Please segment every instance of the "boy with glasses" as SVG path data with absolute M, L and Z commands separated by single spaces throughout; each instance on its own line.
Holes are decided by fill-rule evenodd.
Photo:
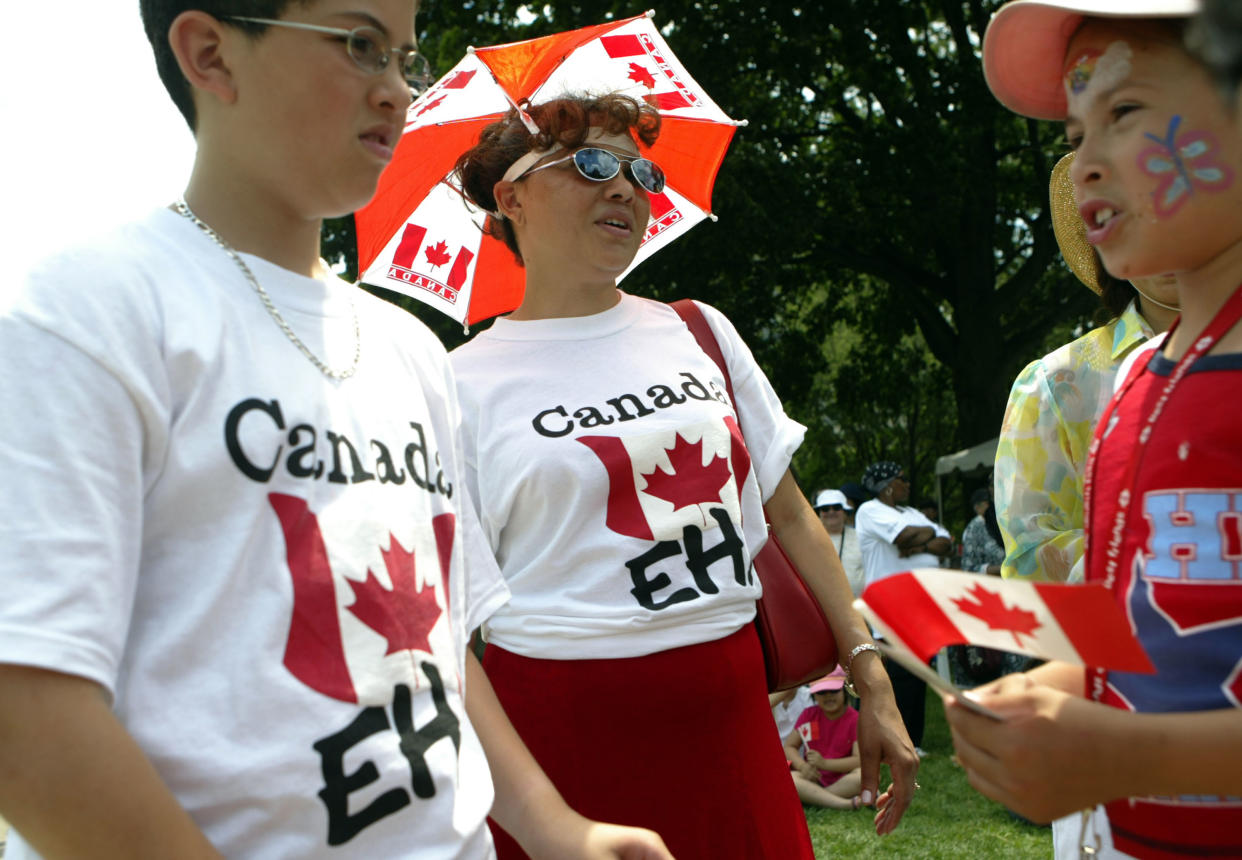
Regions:
M 184 197 L 135 225 L 38 266 L 0 317 L 0 469 L 6 477 L 0 500 L 0 812 L 17 831 L 8 853 L 16 857 L 489 857 L 488 812 L 537 855 L 668 857 L 654 833 L 591 823 L 568 808 L 517 739 L 465 642 L 467 633 L 508 597 L 460 480 L 456 397 L 444 350 L 416 319 L 334 278 L 318 255 L 321 221 L 366 203 L 399 138 L 412 90 L 427 77 L 413 40 L 415 5 L 408 0 L 311 0 L 299 3 L 143 0 L 142 11 L 162 79 L 196 135 L 199 152 Z

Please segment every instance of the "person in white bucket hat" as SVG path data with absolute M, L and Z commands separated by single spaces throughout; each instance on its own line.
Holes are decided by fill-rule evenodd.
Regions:
M 865 583 L 865 574 L 856 531 L 847 521 L 847 513 L 854 509 L 845 495 L 840 489 L 823 489 L 815 497 L 814 509 L 829 535 L 840 559 L 851 588 L 856 597 L 860 594 Z
M 1148 674 L 1053 663 L 970 692 L 1004 719 L 979 717 L 948 696 L 945 707 L 959 757 L 975 788 L 1033 820 L 1044 821 L 1101 803 L 1107 804 L 1113 846 L 1088 846 L 1125 857 L 1242 856 L 1242 517 L 1242 452 L 1237 443 L 1237 411 L 1229 408 L 1242 384 L 1242 172 L 1242 132 L 1207 68 L 1184 48 L 1185 24 L 1198 5 L 1185 2 L 1040 2 L 1017 0 L 999 11 L 984 40 L 984 75 L 1002 103 L 1028 116 L 1065 120 L 1067 140 L 1077 153 L 1070 175 L 1088 238 L 1112 276 L 1129 279 L 1169 273 L 1177 278 L 1182 315 L 1150 359 L 1135 364 L 1101 418 L 1085 471 L 1086 581 L 1110 589 L 1153 665 Z

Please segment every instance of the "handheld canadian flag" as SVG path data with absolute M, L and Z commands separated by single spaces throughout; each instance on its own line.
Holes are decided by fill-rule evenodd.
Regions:
M 889 576 L 866 587 L 860 597 L 864 614 L 881 628 L 881 633 L 890 632 L 924 662 L 947 644 L 974 644 L 1048 659 L 1119 671 L 1152 673 L 1156 670 L 1132 632 L 1123 611 L 1107 588 L 1100 584 L 1063 585 L 999 579 L 971 573 L 938 569 L 918 569 Z

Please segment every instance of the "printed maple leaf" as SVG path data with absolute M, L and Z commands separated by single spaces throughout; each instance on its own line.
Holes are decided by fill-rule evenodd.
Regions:
M 1034 612 L 1016 607 L 1008 607 L 998 593 L 990 591 L 977 583 L 972 586 L 967 597 L 953 599 L 953 603 L 964 613 L 984 621 L 990 630 L 1003 630 L 1011 633 L 1019 648 L 1024 647 L 1019 635 L 1034 637 L 1034 632 L 1042 626 Z
M 668 473 L 658 466 L 652 473 L 641 475 L 647 481 L 646 492 L 673 504 L 675 510 L 692 505 L 720 501 L 720 490 L 732 475 L 727 459 L 717 454 L 706 467 L 702 465 L 703 445 L 702 440 L 691 444 L 678 433 L 673 448 L 666 449 L 673 471 Z
M 433 267 L 438 267 L 448 262 L 452 258 L 447 251 L 446 242 L 442 240 L 437 244 L 426 248 L 424 253 L 427 260 Z
M 632 61 L 629 65 L 629 79 L 649 89 L 653 89 L 655 84 L 655 79 L 647 68 Z
M 424 105 L 414 115 L 419 116 L 432 110 L 439 106 L 447 96 L 442 94 Z
M 420 587 L 417 579 L 414 555 L 407 552 L 390 533 L 390 550 L 380 550 L 394 588 L 387 590 L 368 568 L 366 581 L 359 583 L 349 581 L 356 601 L 348 608 L 356 617 L 373 630 L 386 638 L 388 645 L 386 655 L 416 649 L 430 653 L 429 633 L 443 610 L 437 605 L 434 586 Z

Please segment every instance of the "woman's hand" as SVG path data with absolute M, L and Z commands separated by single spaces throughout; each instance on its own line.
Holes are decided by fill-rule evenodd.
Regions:
M 860 754 L 862 802 L 869 805 L 874 797 L 876 806 L 875 827 L 877 835 L 884 835 L 895 829 L 912 800 L 916 786 L 915 778 L 919 765 L 919 760 L 897 708 L 890 684 L 878 656 L 872 652 L 862 652 L 854 661 L 853 674 L 866 681 L 857 682 L 862 694 L 858 727 L 858 745 Z M 880 762 L 889 764 L 893 782 L 885 791 L 877 797 Z
M 896 706 L 890 682 L 876 653 L 864 650 L 856 655 L 849 669 L 861 699 L 858 735 L 863 803 L 877 805 L 876 831 L 879 835 L 893 831 L 913 797 L 918 759 Z M 772 528 L 804 580 L 815 595 L 829 621 L 843 662 L 856 645 L 870 643 L 870 634 L 860 615 L 852 608 L 853 594 L 831 539 L 787 470 L 765 507 Z M 894 780 L 887 792 L 882 806 L 877 802 L 880 762 L 889 763 Z M 925 537 L 935 533 L 928 526 Z
M 573 852 L 564 856 L 586 860 L 673 860 L 673 856 L 668 850 L 660 836 L 649 830 L 591 821 L 587 829 L 581 853 Z

